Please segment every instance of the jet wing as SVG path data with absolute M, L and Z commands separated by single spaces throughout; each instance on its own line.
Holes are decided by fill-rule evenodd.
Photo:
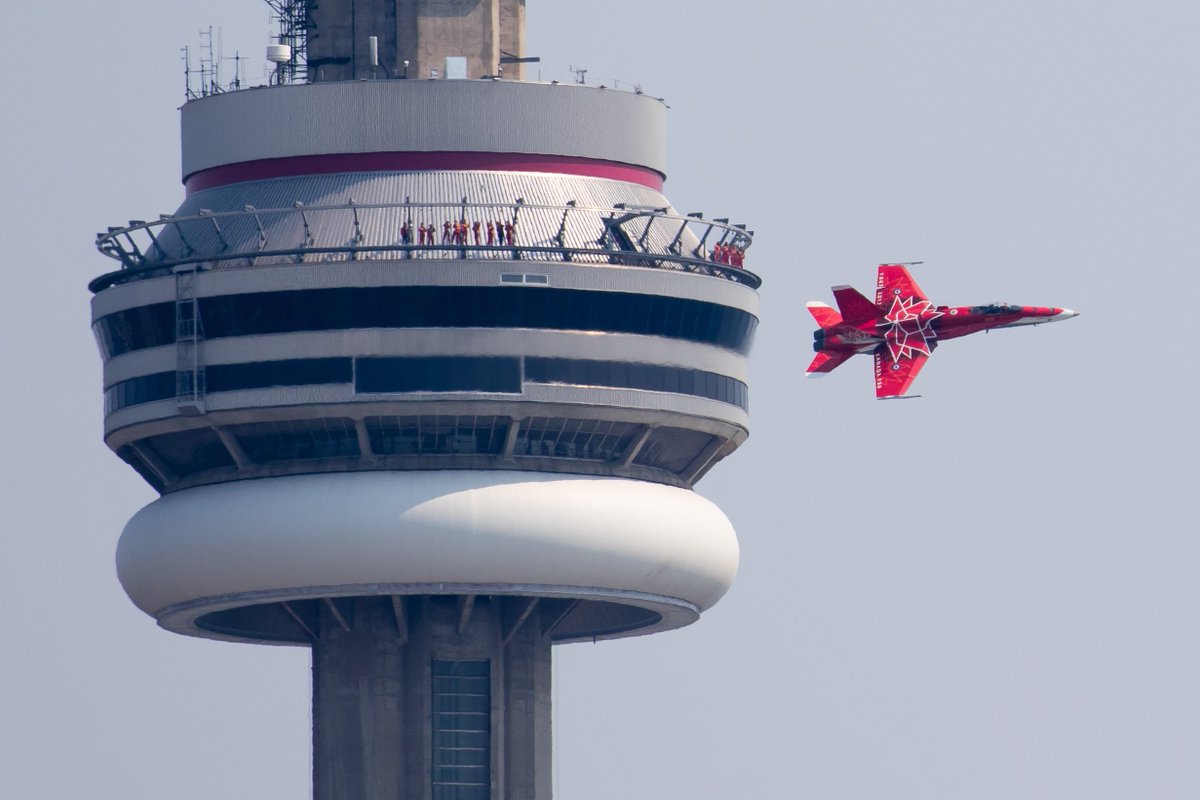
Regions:
M 836 353 L 818 352 L 806 371 L 806 377 L 813 378 L 822 377 L 835 369 L 855 354 L 854 351 Z
M 907 391 L 928 359 L 927 355 L 918 351 L 911 351 L 911 356 L 903 355 L 894 361 L 887 346 L 882 344 L 874 353 L 876 395 L 878 399 L 893 398 L 903 396 Z
M 878 267 L 876 298 L 876 305 L 885 309 L 891 308 L 894 300 L 898 298 L 904 300 L 914 298 L 919 301 L 929 301 L 924 293 L 912 277 L 905 266 L 898 264 L 883 264 Z

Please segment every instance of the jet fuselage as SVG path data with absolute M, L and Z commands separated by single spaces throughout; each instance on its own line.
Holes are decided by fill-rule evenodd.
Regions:
M 884 398 L 902 396 L 940 340 L 957 338 L 982 331 L 1052 322 L 1077 316 L 1077 312 L 1057 307 L 1023 306 L 1001 303 L 973 306 L 934 306 L 915 283 L 903 265 L 880 265 L 875 303 L 848 286 L 833 287 L 840 311 L 818 302 L 809 303 L 808 308 L 821 327 L 814 334 L 813 350 L 818 354 L 806 372 L 811 378 L 829 373 L 855 353 L 874 353 L 877 397 Z

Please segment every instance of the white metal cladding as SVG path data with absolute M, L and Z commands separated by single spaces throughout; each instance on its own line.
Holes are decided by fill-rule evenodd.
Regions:
M 711 502 L 687 490 L 632 480 L 493 471 L 439 471 L 305 475 L 199 487 L 164 496 L 139 511 L 124 529 L 117 551 L 118 576 L 132 602 L 170 629 L 204 636 L 193 624 L 201 614 L 246 603 L 269 594 L 274 601 L 317 596 L 437 592 L 439 586 L 488 586 L 493 594 L 538 594 L 536 587 L 554 587 L 554 593 L 642 605 L 636 596 L 672 599 L 702 611 L 715 604 L 730 586 L 738 565 L 738 542 L 727 517 Z M 695 613 L 669 617 L 654 630 L 689 624 Z
M 176 216 L 189 217 L 203 212 L 243 212 L 248 205 L 262 212 L 256 215 L 188 221 L 162 227 L 151 260 L 183 258 L 194 253 L 248 252 L 294 248 L 334 248 L 387 246 L 401 243 L 401 226 L 410 219 L 414 226 L 432 223 L 440 244 L 444 222 L 465 217 L 468 222 L 509 221 L 517 214 L 516 245 L 596 249 L 605 233 L 605 219 L 627 213 L 614 206 L 661 208 L 676 214 L 663 194 L 638 184 L 589 177 L 522 172 L 443 171 L 429 172 L 332 174 L 252 181 L 195 192 L 177 209 Z M 666 253 L 682 224 L 657 218 L 649 227 L 641 217 L 625 224 L 623 229 L 643 252 Z M 690 255 L 700 242 L 690 227 L 679 236 L 678 251 Z M 525 254 L 527 260 L 562 260 L 558 253 Z M 324 206 L 344 206 L 351 202 L 363 207 L 356 209 L 317 210 Z M 295 260 L 290 256 L 264 257 L 259 263 Z M 606 256 L 575 256 L 576 260 L 604 260 Z M 370 208 L 378 204 L 405 204 L 409 207 Z M 429 253 L 430 258 L 446 258 L 446 252 Z M 313 208 L 302 214 L 295 204 Z M 345 254 L 323 258 L 344 259 Z M 462 197 L 469 207 L 461 208 Z
M 183 176 L 221 165 L 291 156 L 383 152 L 489 152 L 570 156 L 615 161 L 666 173 L 665 107 L 660 101 L 641 95 L 595 87 L 484 80 L 392 80 L 320 83 L 258 88 L 210 96 L 189 102 L 182 109 Z

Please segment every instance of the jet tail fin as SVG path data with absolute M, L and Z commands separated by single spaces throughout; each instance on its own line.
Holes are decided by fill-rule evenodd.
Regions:
M 882 309 L 852 287 L 848 286 L 835 286 L 832 290 L 844 321 L 851 325 L 858 325 L 862 323 L 879 319 L 886 314 Z
M 822 377 L 831 372 L 851 357 L 854 352 L 818 352 L 806 371 L 806 376 L 812 378 Z
M 825 303 L 817 301 L 810 301 L 805 305 L 818 324 L 823 329 L 827 329 L 842 323 L 842 316 L 834 309 Z

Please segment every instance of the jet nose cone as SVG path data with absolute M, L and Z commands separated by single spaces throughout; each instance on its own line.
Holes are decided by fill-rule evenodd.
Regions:
M 1057 309 L 1057 313 L 1050 318 L 1051 321 L 1063 320 L 1075 317 L 1079 315 L 1080 312 L 1064 308 Z

